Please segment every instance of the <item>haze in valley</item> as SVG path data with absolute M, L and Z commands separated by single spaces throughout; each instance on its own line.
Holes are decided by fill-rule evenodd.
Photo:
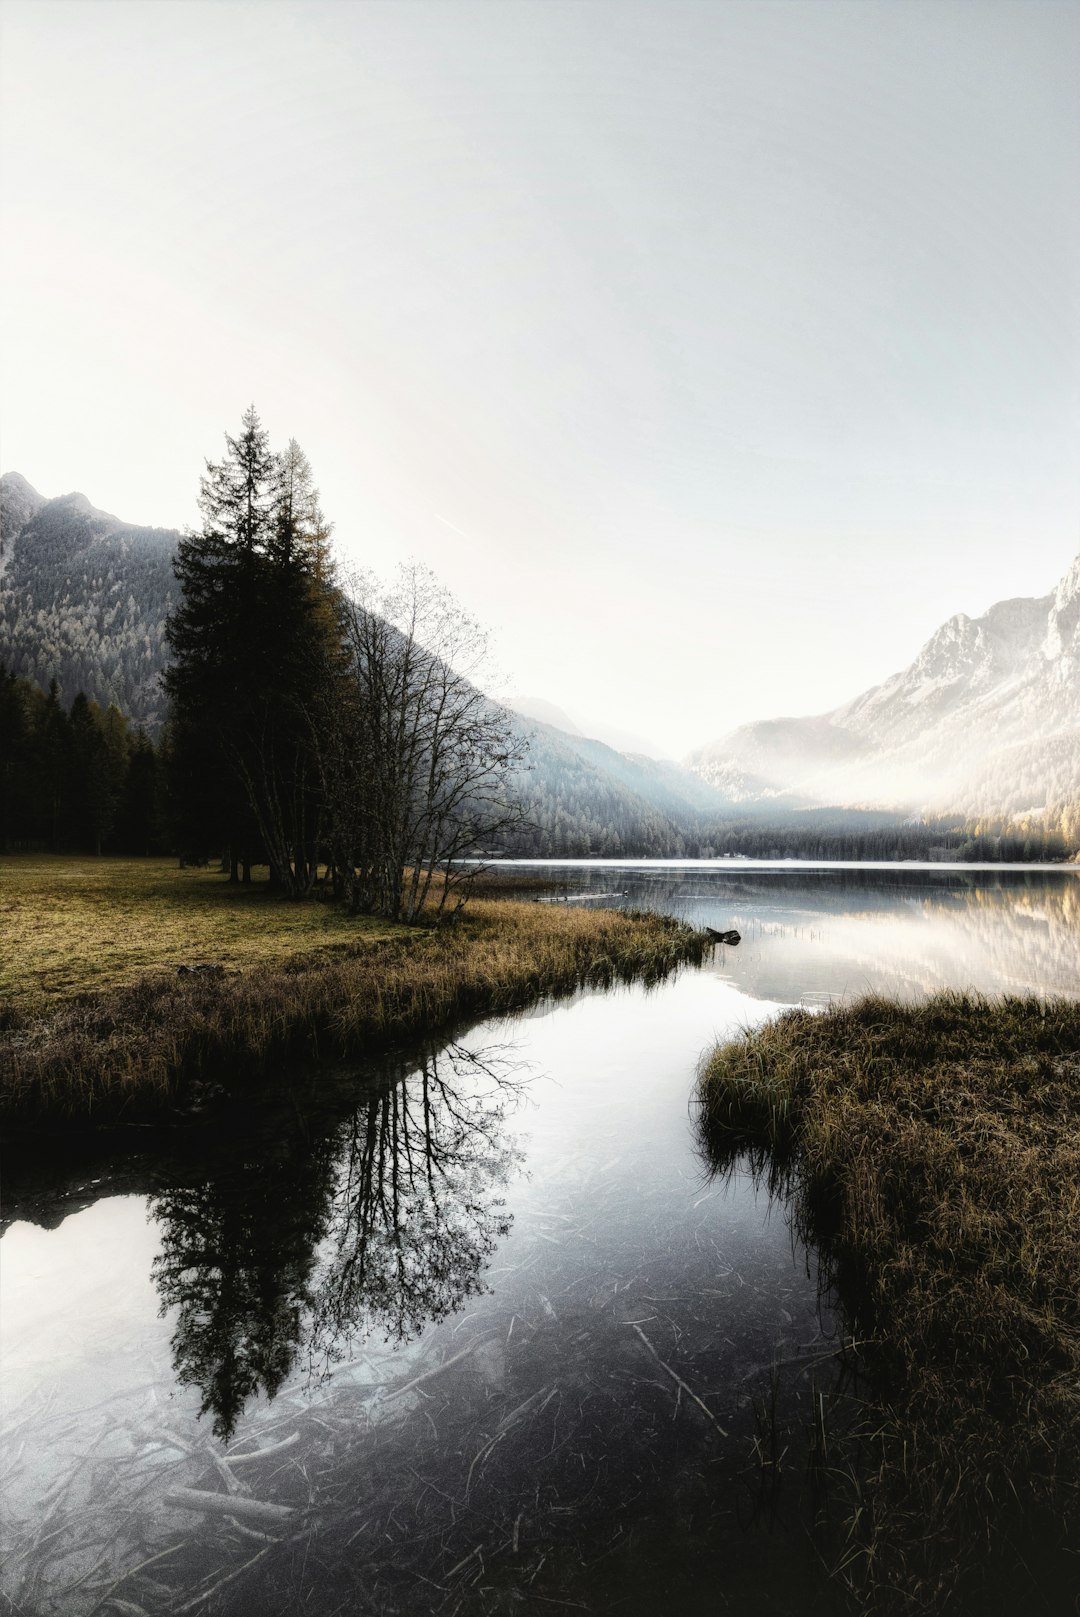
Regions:
M 601 735 L 631 736 L 676 757 L 748 721 L 832 710 L 903 667 L 951 615 L 1053 592 L 1080 546 L 1078 6 L 1048 3 L 829 0 L 713 3 L 383 3 L 7 0 L 2 11 L 3 395 L 4 462 L 49 497 L 76 488 L 132 524 L 194 524 L 199 471 L 254 398 L 276 442 L 295 435 L 311 458 L 343 561 L 386 571 L 409 556 L 429 563 L 498 635 L 508 691 L 529 692 Z

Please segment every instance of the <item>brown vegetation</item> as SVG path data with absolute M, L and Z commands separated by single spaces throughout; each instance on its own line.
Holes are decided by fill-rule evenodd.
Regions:
M 845 1470 L 851 1513 L 840 1565 L 851 1586 L 882 1608 L 938 1612 L 966 1594 L 983 1610 L 1003 1610 L 1021 1587 L 1029 1610 L 1071 1612 L 1078 1567 L 1066 1548 L 1080 1518 L 1080 1004 L 942 994 L 920 1005 L 901 1006 L 873 997 L 817 1015 L 795 1010 L 715 1051 L 702 1074 L 702 1127 L 713 1162 L 722 1163 L 749 1149 L 776 1185 L 792 1192 L 799 1230 L 818 1246 L 851 1328 L 864 1338 L 874 1398 L 860 1442 L 833 1456 Z
M 222 882 L 180 885 L 174 900 L 160 866 L 154 902 L 142 911 L 128 896 L 127 948 L 117 983 L 51 1000 L 49 1011 L 33 996 L 31 967 L 18 967 L 29 985 L 0 1030 L 0 1109 L 9 1121 L 107 1121 L 143 1117 L 176 1100 L 193 1077 L 234 1083 L 261 1077 L 282 1061 L 351 1054 L 448 1026 L 459 1018 L 511 1011 L 545 994 L 565 992 L 583 984 L 662 976 L 685 961 L 701 959 L 709 946 L 704 936 L 665 917 L 504 901 L 476 902 L 451 926 L 425 929 L 348 924 L 332 907 L 271 905 L 307 929 L 308 950 L 289 953 L 250 897 L 234 896 Z M 202 895 L 196 909 L 217 916 L 223 936 L 246 913 L 251 931 L 239 930 L 228 953 L 203 947 L 194 958 L 226 961 L 227 972 L 178 974 L 173 958 L 192 959 L 189 904 L 192 892 Z M 39 959 L 63 953 L 69 982 L 93 971 L 94 939 L 71 931 L 63 904 L 56 908 L 58 937 L 38 927 Z M 137 934 L 143 955 L 170 963 L 172 969 L 136 973 L 131 952 Z M 61 873 L 87 869 L 76 861 L 52 861 L 49 870 Z M 116 862 L 112 870 L 131 873 L 131 863 Z

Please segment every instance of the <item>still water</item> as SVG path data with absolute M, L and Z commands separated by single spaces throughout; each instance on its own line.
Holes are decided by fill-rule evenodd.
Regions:
M 551 1611 L 812 1613 L 836 1610 L 814 1538 L 823 1516 L 814 1437 L 858 1399 L 857 1361 L 784 1212 L 745 1172 L 713 1178 L 698 1143 L 692 1099 L 696 1064 L 708 1046 L 794 1003 L 813 1005 L 870 990 L 916 996 L 944 986 L 1080 994 L 1080 871 L 755 866 L 727 860 L 708 866 L 546 866 L 566 901 L 653 906 L 743 937 L 659 988 L 589 993 L 462 1033 L 454 1043 L 350 1070 L 314 1073 L 270 1106 L 259 1128 L 229 1117 L 88 1166 L 10 1168 L 0 1267 L 3 1288 L 4 1596 L 24 1613 L 478 1613 Z

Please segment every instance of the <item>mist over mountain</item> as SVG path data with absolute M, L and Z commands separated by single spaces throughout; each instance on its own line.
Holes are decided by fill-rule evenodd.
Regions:
M 994 816 L 1080 829 L 1080 556 L 1053 592 L 1043 598 L 1002 601 L 976 620 L 959 613 L 939 628 L 909 667 L 829 714 L 749 723 L 679 764 L 638 751 L 631 732 L 590 737 L 575 718 L 541 697 L 512 699 L 530 743 L 530 760 L 518 783 L 533 828 L 516 851 L 564 854 L 643 852 L 673 855 L 710 848 L 720 821 L 810 823 L 821 809 L 888 811 L 889 816 Z M 180 535 L 174 530 L 134 525 L 95 508 L 78 492 L 46 500 L 16 471 L 0 477 L 0 666 L 45 688 L 55 678 L 66 704 L 80 691 L 106 708 L 110 702 L 154 734 L 164 719 L 165 620 L 179 598 L 171 564 Z
M 80 691 L 106 708 L 112 702 L 139 724 L 155 730 L 165 716 L 160 676 L 165 663 L 164 621 L 179 597 L 171 563 L 180 534 L 172 530 L 133 525 L 94 508 L 81 492 L 46 500 L 19 473 L 9 472 L 0 477 L 0 665 L 45 687 L 55 678 L 67 703 Z
M 958 613 L 939 628 L 907 668 L 828 714 L 803 718 L 781 718 L 743 726 L 686 759 L 692 770 L 736 801 L 880 807 L 929 814 L 945 812 L 1054 820 L 1080 801 L 1080 555 L 1051 594 L 1001 601 L 977 619 Z
M 621 753 L 636 755 L 660 761 L 670 761 L 670 755 L 652 741 L 629 728 L 593 722 L 579 716 L 573 717 L 562 708 L 542 697 L 515 694 L 509 700 L 509 705 L 524 716 L 552 726 L 570 735 L 590 737 Z
M 528 764 L 517 781 L 529 826 L 505 851 L 567 858 L 590 853 L 610 857 L 643 852 L 668 857 L 700 852 L 717 822 L 731 816 L 732 804 L 714 787 L 679 764 L 621 752 L 596 739 L 569 733 L 550 724 L 524 718 L 520 727 L 529 740 Z
M 19 474 L 11 471 L 0 478 L 0 530 L 4 568 L 0 577 L 0 666 L 45 688 L 56 678 L 65 705 L 80 691 L 104 707 L 112 703 L 154 735 L 166 713 L 160 678 L 166 664 L 165 619 L 180 597 L 171 566 L 180 535 L 176 531 L 135 526 L 94 508 L 82 493 L 46 500 Z M 531 824 L 520 850 L 572 854 L 642 850 L 671 854 L 683 852 L 688 825 L 724 814 L 730 806 L 714 788 L 678 764 L 625 754 L 580 732 L 566 713 L 541 699 L 522 700 L 520 729 L 530 738 L 529 766 L 518 779 Z
M 583 732 L 566 711 L 553 703 L 538 697 L 523 696 L 515 694 L 510 699 L 510 706 L 525 719 L 535 721 L 554 728 L 568 735 L 582 736 Z

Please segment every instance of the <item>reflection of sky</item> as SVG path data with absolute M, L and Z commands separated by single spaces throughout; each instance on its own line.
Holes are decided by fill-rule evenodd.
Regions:
M 1080 872 L 1059 867 L 1049 870 L 896 865 L 847 865 L 762 868 L 726 860 L 723 868 L 688 862 L 683 872 L 670 865 L 593 868 L 566 864 L 557 871 L 571 893 L 578 887 L 620 891 L 622 905 L 660 909 L 699 925 L 739 930 L 742 940 L 737 949 L 718 947 L 711 968 L 752 998 L 786 1003 L 813 1002 L 864 993 L 921 994 L 945 988 L 1000 992 L 1080 993 Z
M 80 1386 L 90 1347 L 100 1336 L 122 1330 L 128 1340 L 168 1336 L 154 1328 L 157 1316 L 156 1298 L 148 1284 L 150 1264 L 158 1249 L 158 1235 L 146 1218 L 143 1197 L 120 1197 L 103 1200 L 64 1221 L 62 1241 L 53 1232 L 23 1221 L 12 1226 L 3 1239 L 3 1320 L 0 1344 L 4 1368 L 5 1408 L 10 1410 L 18 1399 L 21 1383 L 28 1377 L 61 1390 L 65 1400 L 74 1404 L 104 1394 L 99 1371 Z M 143 1283 L 132 1283 L 135 1275 L 144 1275 Z
M 1080 993 L 1080 934 L 1062 918 L 1040 918 L 1007 901 L 989 908 L 911 901 L 884 914 L 792 915 L 784 919 L 760 919 L 751 912 L 736 913 L 731 922 L 744 936 L 736 957 L 726 951 L 719 966 L 733 982 L 755 997 L 796 1001 L 878 992 L 886 994 L 922 994 L 945 988 L 979 990 L 986 993 L 1015 992 Z

